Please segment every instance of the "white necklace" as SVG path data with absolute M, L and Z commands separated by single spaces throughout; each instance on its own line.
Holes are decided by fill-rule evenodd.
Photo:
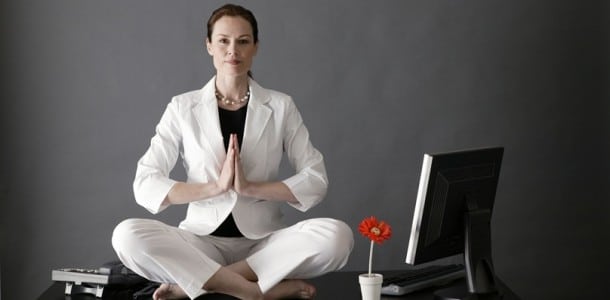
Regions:
M 220 101 L 227 105 L 234 105 L 244 103 L 249 99 L 250 95 L 250 91 L 248 90 L 244 96 L 236 100 L 234 100 L 222 95 L 218 90 L 215 90 L 215 95 L 218 101 Z

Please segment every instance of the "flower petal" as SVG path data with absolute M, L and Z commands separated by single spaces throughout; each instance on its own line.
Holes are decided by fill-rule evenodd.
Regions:
M 391 229 L 390 225 L 383 221 L 380 222 L 373 216 L 366 218 L 359 224 L 359 231 L 362 235 L 379 244 L 391 237 Z

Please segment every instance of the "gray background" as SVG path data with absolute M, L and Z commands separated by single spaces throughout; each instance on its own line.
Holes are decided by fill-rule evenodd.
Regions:
M 343 1 L 259 1 L 245 4 L 259 18 L 261 44 L 252 72 L 261 85 L 291 94 L 301 110 L 315 145 L 325 154 L 331 185 L 326 201 L 306 214 L 286 209 L 288 222 L 324 215 L 345 220 L 355 231 L 362 217 L 374 215 L 389 222 L 394 227 L 394 238 L 376 249 L 373 269 L 402 269 L 423 153 L 496 145 L 506 146 L 493 223 L 493 253 L 497 273 L 524 299 L 572 299 L 608 295 L 610 274 L 608 158 L 610 149 L 609 60 L 609 7 L 602 1 Z M 114 225 L 128 217 L 153 217 L 176 225 L 184 214 L 184 207 L 173 207 L 155 217 L 135 204 L 131 188 L 136 162 L 146 149 L 155 126 L 171 96 L 201 87 L 213 74 L 212 61 L 203 48 L 203 23 L 219 1 L 136 1 L 29 0 L 3 2 L 3 75 L 1 195 L 2 299 L 36 299 L 51 283 L 51 268 L 72 266 L 95 267 L 115 258 L 109 242 Z M 367 264 L 368 241 L 356 233 L 356 244 L 346 270 L 364 270 Z

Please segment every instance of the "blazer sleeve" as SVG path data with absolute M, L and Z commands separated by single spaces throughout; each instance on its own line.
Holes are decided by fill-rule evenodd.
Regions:
M 328 179 L 322 154 L 313 146 L 310 140 L 308 131 L 297 108 L 292 100 L 293 99 L 289 99 L 284 133 L 284 148 L 289 162 L 296 171 L 296 174 L 288 178 L 283 181 L 295 196 L 299 202 L 295 204 L 289 204 L 297 209 L 304 212 L 322 201 L 326 194 L 328 185 Z
M 156 127 L 155 134 L 151 140 L 150 146 L 138 162 L 135 179 L 133 183 L 134 195 L 137 203 L 145 208 L 153 214 L 160 212 L 170 205 L 163 205 L 164 200 L 176 181 L 169 178 L 169 174 L 175 165 L 179 154 L 179 149 L 182 138 L 179 122 L 178 105 L 176 98 L 173 98 L 171 102 L 167 105 L 166 109 L 162 116 L 160 121 Z

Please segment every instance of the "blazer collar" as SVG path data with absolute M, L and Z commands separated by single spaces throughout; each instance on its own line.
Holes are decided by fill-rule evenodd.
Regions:
M 251 78 L 249 78 L 249 85 L 251 96 L 248 104 L 263 105 L 270 101 L 271 98 L 268 90 L 262 87 L 255 81 Z M 201 90 L 202 99 L 202 103 L 207 104 L 212 104 L 217 105 L 217 100 L 215 96 L 215 86 L 216 76 L 214 76 L 205 84 Z

